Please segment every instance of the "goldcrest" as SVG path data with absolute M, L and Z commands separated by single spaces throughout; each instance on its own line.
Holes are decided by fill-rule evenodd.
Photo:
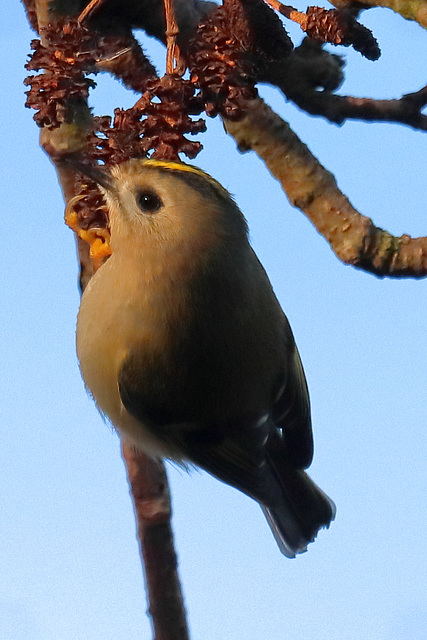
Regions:
M 329 525 L 335 514 L 335 504 L 314 484 L 304 470 L 312 463 L 313 447 L 309 397 L 304 372 L 290 326 L 263 268 L 249 243 L 246 220 L 228 192 L 208 174 L 188 164 L 141 159 L 134 159 L 107 170 L 92 167 L 90 174 L 98 183 L 108 205 L 112 255 L 95 273 L 83 294 L 77 321 L 77 350 L 82 376 L 100 411 L 107 416 L 124 440 L 154 457 L 168 458 L 178 463 L 197 465 L 222 481 L 242 491 L 260 504 L 282 553 L 290 558 L 305 550 L 320 528 Z

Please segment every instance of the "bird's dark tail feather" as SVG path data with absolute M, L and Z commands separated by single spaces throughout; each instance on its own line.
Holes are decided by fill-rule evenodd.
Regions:
M 280 550 L 286 556 L 292 558 L 297 554 L 307 550 L 307 545 L 314 540 L 320 528 L 328 526 L 335 516 L 336 508 L 333 502 L 310 478 L 304 471 L 294 469 L 284 464 L 280 465 L 280 472 L 273 463 L 272 470 L 281 489 L 282 499 L 281 503 L 274 507 L 260 504 L 273 533 Z

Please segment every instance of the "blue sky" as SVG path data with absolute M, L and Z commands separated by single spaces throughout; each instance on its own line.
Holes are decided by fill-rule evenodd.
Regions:
M 303 555 L 292 561 L 281 556 L 257 504 L 202 472 L 189 475 L 169 467 L 174 509 L 174 529 L 191 632 L 193 639 L 268 640 L 420 640 L 427 637 L 425 460 L 426 446 L 426 281 L 382 281 L 341 264 L 304 216 L 290 206 L 281 190 L 254 154 L 239 155 L 218 121 L 208 121 L 209 132 L 199 137 L 205 147 L 196 162 L 230 189 L 249 221 L 253 245 L 265 266 L 294 331 L 306 371 L 312 399 L 316 452 L 310 475 L 337 502 L 337 519 Z M 0 470 L 0 637 L 9 640 L 133 640 L 150 637 L 132 510 L 117 437 L 102 420 L 84 390 L 76 362 L 74 336 L 78 305 L 77 268 L 73 235 L 63 222 L 63 201 L 52 166 L 38 146 L 38 131 L 24 103 L 23 67 L 32 37 L 19 1 L 1 7 L 3 63 L 0 69 L 2 114 L 1 246 L 2 314 L 0 348 L 1 431 Z M 262 95 L 291 125 L 338 180 L 338 184 L 360 211 L 394 234 L 425 235 L 426 162 L 424 136 L 403 126 L 350 122 L 340 128 L 302 114 L 272 89 L 262 88 Z M 374 10 L 363 15 L 363 22 L 374 30 L 384 53 L 380 61 L 373 64 L 351 51 L 339 49 L 348 58 L 345 93 L 389 98 L 420 88 L 424 84 L 425 32 L 388 11 Z M 102 76 L 91 100 L 97 114 L 111 113 L 114 106 L 130 106 L 133 97 Z M 159 67 L 164 59 L 160 45 L 143 41 Z

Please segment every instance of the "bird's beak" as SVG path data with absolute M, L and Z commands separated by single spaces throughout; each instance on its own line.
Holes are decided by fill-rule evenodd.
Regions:
M 70 154 L 64 158 L 66 163 L 72 166 L 75 170 L 94 181 L 96 183 L 108 191 L 112 191 L 114 188 L 114 182 L 108 170 L 103 168 L 85 163 L 76 155 Z

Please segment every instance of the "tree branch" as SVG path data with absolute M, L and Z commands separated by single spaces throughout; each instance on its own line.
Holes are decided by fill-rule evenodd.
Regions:
M 286 77 L 279 83 L 275 83 L 292 102 L 311 115 L 323 116 L 333 123 L 340 124 L 349 119 L 405 124 L 416 130 L 427 131 L 427 116 L 421 113 L 427 103 L 427 86 L 416 92 L 404 95 L 399 99 L 383 100 L 339 95 L 326 91 L 317 91 L 310 87 L 304 87 L 302 83 L 289 82 Z
M 286 98 L 311 115 L 321 116 L 336 124 L 341 124 L 350 118 L 374 122 L 391 122 L 408 125 L 415 129 L 427 131 L 427 116 L 421 112 L 427 104 L 427 86 L 416 92 L 405 94 L 400 99 L 382 100 L 340 95 L 333 93 L 344 82 L 343 63 L 341 56 L 325 51 L 320 44 L 306 37 L 300 46 L 295 49 L 289 57 L 286 65 L 273 63 L 264 69 L 259 81 L 274 85 L 285 94 Z
M 84 149 L 88 133 L 91 127 L 92 116 L 86 100 L 80 99 L 78 104 L 73 104 L 73 121 L 61 124 L 58 128 L 52 129 L 43 126 L 40 132 L 40 144 L 55 166 L 59 182 L 66 202 L 76 195 L 74 180 L 76 172 L 63 163 L 57 163 L 58 155 L 76 152 Z M 50 0 L 23 0 L 30 23 L 39 33 L 42 44 L 45 40 L 45 30 L 50 22 L 54 24 L 59 17 L 52 8 Z M 80 266 L 80 283 L 83 290 L 93 273 L 93 269 L 89 255 L 89 245 L 77 239 L 77 244 Z M 80 4 L 79 0 L 68 0 L 70 15 L 77 15 Z
M 165 467 L 161 461 L 156 461 L 123 442 L 122 454 L 126 466 L 137 525 L 141 556 L 145 570 L 146 589 L 149 599 L 149 611 L 152 621 L 155 640 L 188 640 L 189 637 L 180 583 L 177 571 L 177 557 L 175 552 L 171 524 L 171 503 Z
M 270 172 L 280 183 L 292 205 L 299 208 L 312 222 L 320 234 L 324 236 L 339 259 L 343 262 L 381 277 L 423 277 L 427 275 L 427 237 L 413 239 L 407 235 L 395 237 L 373 224 L 372 220 L 360 214 L 338 188 L 334 176 L 323 167 L 285 122 L 259 98 L 249 104 L 245 118 L 238 122 L 225 121 L 226 131 L 234 137 L 241 152 L 254 150 L 265 163 Z
M 425 104 L 417 103 L 410 98 L 420 93 L 409 94 L 399 99 L 385 100 L 338 95 L 333 92 L 343 80 L 341 56 L 327 53 L 316 41 L 305 38 L 302 46 L 298 47 L 289 57 L 286 65 L 279 65 L 273 62 L 264 69 L 265 74 L 257 80 L 279 87 L 286 97 L 307 113 L 324 117 L 333 123 L 340 124 L 349 119 L 358 119 L 367 122 L 392 122 L 406 125 L 418 130 L 427 131 L 427 116 L 420 112 Z M 87 5 L 80 16 L 81 20 L 93 17 L 97 24 L 111 27 L 112 20 L 116 21 L 114 29 L 140 27 L 165 43 L 165 24 L 163 7 L 153 0 L 134 1 L 102 0 L 67 0 L 67 3 L 76 3 L 80 6 Z M 201 17 L 209 13 L 217 5 L 206 0 L 174 0 L 174 8 L 179 30 L 178 39 L 183 45 L 194 34 L 194 30 Z M 346 9 L 355 15 L 368 4 L 374 5 L 374 1 L 362 4 L 351 0 L 335 0 L 334 4 L 337 8 Z M 117 68 L 126 69 L 127 59 L 133 53 L 130 49 L 117 59 Z M 295 13 L 291 7 L 284 6 L 276 0 L 266 0 L 277 9 L 288 9 L 289 18 Z M 36 2 L 42 3 L 46 0 L 22 0 L 28 8 Z M 424 7 L 427 17 L 427 0 L 422 0 L 419 7 Z M 109 71 L 113 72 L 113 66 L 116 61 L 113 60 Z M 142 90 L 134 84 L 133 89 Z M 396 4 L 403 10 L 404 5 Z M 326 91 L 318 91 L 319 87 Z M 136 43 L 132 47 L 134 51 Z

